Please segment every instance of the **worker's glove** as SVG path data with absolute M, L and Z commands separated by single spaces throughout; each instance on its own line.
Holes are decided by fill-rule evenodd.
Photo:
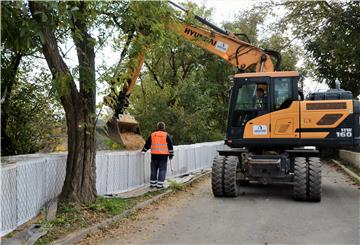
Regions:
M 170 154 L 169 157 L 170 160 L 172 160 L 174 156 L 173 154 Z

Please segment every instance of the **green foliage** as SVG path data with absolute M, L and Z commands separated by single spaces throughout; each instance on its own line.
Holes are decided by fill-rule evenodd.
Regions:
M 319 81 L 325 81 L 329 86 L 334 87 L 336 79 L 339 79 L 343 88 L 352 91 L 354 96 L 360 95 L 360 84 L 359 80 L 360 68 L 360 58 L 359 60 L 360 48 L 358 42 L 360 39 L 360 2 L 356 1 L 310 1 L 308 2 L 289 2 L 285 4 L 288 13 L 281 21 L 281 25 L 291 30 L 293 34 L 304 42 L 304 47 L 307 52 L 307 57 L 308 67 L 312 69 L 315 76 Z
M 297 52 L 297 47 L 291 43 L 288 36 L 279 30 L 268 26 L 264 26 L 264 22 L 269 14 L 266 9 L 262 8 L 255 7 L 251 10 L 237 16 L 236 21 L 226 22 L 224 24 L 224 28 L 234 33 L 243 33 L 247 35 L 251 43 L 265 49 L 271 49 L 280 52 L 282 59 L 280 67 L 280 70 L 287 71 L 292 70 L 296 70 L 295 66 L 299 58 L 299 52 Z M 271 34 L 267 37 L 261 37 L 261 33 Z M 248 40 L 242 37 L 244 41 L 248 42 Z
M 260 25 L 264 22 L 266 15 L 266 13 L 261 10 L 257 11 L 256 12 L 254 8 L 253 10 L 242 13 L 237 15 L 236 19 L 233 21 L 223 22 L 223 26 L 225 29 L 237 34 L 245 34 L 250 39 L 248 40 L 240 35 L 239 36 L 241 39 L 247 42 L 250 41 L 250 43 L 257 45 L 259 45 L 259 34 L 260 28 L 259 30 Z
M 50 88 L 50 79 L 46 73 L 41 73 L 32 80 L 28 79 L 28 70 L 21 69 L 18 73 L 17 81 L 9 100 L 8 109 L 8 118 L 6 128 L 6 132 L 11 140 L 11 144 L 2 146 L 2 152 L 7 155 L 33 153 L 51 145 L 55 146 L 59 141 L 53 134 L 54 129 L 62 127 L 62 120 L 61 116 L 62 112 L 58 103 Z M 31 66 L 31 63 L 26 64 Z
M 97 140 L 101 137 L 103 139 L 104 149 L 113 150 L 123 150 L 124 148 L 124 146 L 115 142 L 110 139 L 109 138 L 97 135 Z
M 166 2 L 156 1 L 126 1 L 122 2 L 115 2 L 102 6 L 100 19 L 103 19 L 106 26 L 113 25 L 117 30 L 118 35 L 114 36 L 113 40 L 115 52 L 121 53 L 120 61 L 115 66 L 108 69 L 107 73 L 102 80 L 107 82 L 110 86 L 109 92 L 112 98 L 106 97 L 106 103 L 112 106 L 115 102 L 113 99 L 119 91 L 121 87 L 126 86 L 132 77 L 130 70 L 136 70 L 139 60 L 140 54 L 146 52 L 148 48 L 160 40 L 164 39 L 167 34 L 165 30 L 164 25 L 172 18 L 170 14 L 171 10 Z
M 185 189 L 186 187 L 187 186 L 183 183 L 179 183 L 173 180 L 169 180 L 170 184 L 169 187 L 174 190 L 177 191 L 181 191 Z
M 159 68 L 159 73 L 147 73 L 142 76 L 141 82 L 141 86 L 137 87 L 131 98 L 133 106 L 131 111 L 141 123 L 142 132 L 144 136 L 149 135 L 155 128 L 157 121 L 164 121 L 168 124 L 167 129 L 176 144 L 186 144 L 206 141 L 221 140 L 225 130 L 226 116 L 227 107 L 226 102 L 227 93 L 229 88 L 229 74 L 233 73 L 232 69 L 229 65 L 213 56 L 205 53 L 201 49 L 191 47 L 191 44 L 185 44 L 181 44 L 188 47 L 174 52 L 169 52 L 164 58 L 164 67 Z M 166 59 L 171 58 L 171 54 L 177 57 L 173 68 L 166 63 Z M 163 88 L 162 90 L 153 80 L 155 75 Z M 207 56 L 203 65 L 196 63 L 201 61 L 201 56 Z M 188 59 L 183 59 L 179 56 L 185 56 L 188 55 Z M 193 54 L 194 56 L 190 56 L 188 52 Z M 199 51 L 199 56 L 195 55 Z
M 116 215 L 121 213 L 126 209 L 133 205 L 133 200 L 129 199 L 115 198 L 106 198 L 98 197 L 94 203 L 89 204 L 89 209 L 94 211 L 101 212 L 105 212 L 110 214 L 111 215 Z
M 38 40 L 34 37 L 35 31 L 35 26 L 29 15 L 25 2 L 21 1 L 2 1 L 1 4 L 1 43 L 6 51 L 26 53 L 34 49 L 38 44 Z M 2 62 L 4 62 L 3 59 L 3 51 L 2 54 Z
M 39 56 L 40 40 L 38 37 L 39 31 L 37 25 L 31 17 L 28 8 L 27 3 L 23 1 L 9 1 L 1 3 L 1 9 L 2 15 L 1 22 L 2 26 L 1 31 L 2 41 L 1 64 L 1 73 L 2 77 L 1 84 L 1 103 L 2 109 L 1 113 L 2 123 L 2 155 L 33 153 L 47 146 L 48 150 L 55 146 L 58 141 L 53 135 L 53 131 L 62 126 L 59 120 L 60 112 L 58 103 L 55 98 L 56 96 L 50 84 L 51 79 L 45 71 L 41 69 L 41 63 L 37 61 Z M 43 15 L 44 21 L 48 21 L 45 13 L 37 13 Z

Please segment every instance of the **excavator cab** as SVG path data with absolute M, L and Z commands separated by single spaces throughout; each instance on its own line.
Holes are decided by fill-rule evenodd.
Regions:
M 359 101 L 353 100 L 351 92 L 340 89 L 330 89 L 329 91 L 313 93 L 306 101 L 298 88 L 299 73 L 295 71 L 284 71 L 282 72 L 265 72 L 236 74 L 234 80 L 229 108 L 227 135 L 226 143 L 233 148 L 247 147 L 253 149 L 287 149 L 291 147 L 315 146 L 320 148 L 344 146 L 351 147 L 357 144 L 359 135 L 358 125 Z
M 281 138 L 288 138 L 293 139 L 298 137 L 295 131 L 298 126 L 299 109 L 299 105 L 294 102 L 299 100 L 297 83 L 298 77 L 298 72 L 263 72 L 261 73 L 244 73 L 235 75 L 234 82 L 234 86 L 232 90 L 231 97 L 228 121 L 227 143 L 232 147 L 245 146 L 263 146 L 268 143 L 273 144 L 274 142 L 269 143 L 269 139 L 278 137 Z M 287 109 L 285 113 L 273 113 L 273 112 Z M 280 122 L 285 124 L 280 126 Z M 278 124 L 277 128 L 272 128 Z

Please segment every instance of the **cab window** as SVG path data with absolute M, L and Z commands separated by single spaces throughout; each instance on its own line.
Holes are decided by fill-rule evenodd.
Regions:
M 257 83 L 248 83 L 250 84 L 245 84 L 240 87 L 238 91 L 236 100 L 235 105 L 235 110 L 266 110 L 267 108 L 267 95 L 268 93 L 267 84 Z
M 268 98 L 268 93 L 269 87 L 267 83 L 254 81 L 253 83 L 249 83 L 243 84 L 239 87 L 234 100 L 235 103 L 232 120 L 232 127 L 239 127 L 244 126 L 246 122 L 260 115 L 268 113 L 268 108 L 269 103 Z
M 274 81 L 274 109 L 277 110 L 288 108 L 291 104 L 292 100 L 292 79 L 290 78 L 275 78 Z

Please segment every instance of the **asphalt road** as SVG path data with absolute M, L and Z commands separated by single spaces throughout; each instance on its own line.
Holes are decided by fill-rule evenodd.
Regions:
M 154 205 L 135 218 L 128 221 L 114 230 L 104 234 L 96 239 L 87 241 L 88 243 L 105 244 L 145 243 L 164 244 L 184 243 L 189 244 L 280 244 L 359 244 L 360 206 L 360 192 L 358 187 L 352 184 L 346 176 L 327 165 L 323 165 L 323 194 L 321 203 L 297 202 L 292 200 L 292 185 L 267 185 L 253 184 L 248 187 L 240 187 L 241 196 L 234 198 L 214 198 L 211 192 L 209 177 L 200 183 L 191 190 Z

